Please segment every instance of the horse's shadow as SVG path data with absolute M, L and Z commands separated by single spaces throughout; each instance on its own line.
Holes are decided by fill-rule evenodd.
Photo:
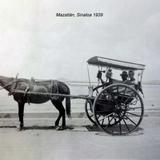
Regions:
M 65 130 L 63 131 L 67 130 L 70 130 L 75 129 L 71 126 L 66 126 L 66 128 L 65 129 L 61 129 L 54 126 L 39 126 L 36 125 L 32 126 L 27 126 L 22 129 L 25 130 Z
M 24 131 L 27 130 L 57 130 L 57 127 L 53 126 L 41 126 L 36 125 L 32 126 L 27 126 L 23 127 L 22 131 L 23 129 Z M 17 126 L 0 126 L 0 128 L 17 128 Z M 64 129 L 66 130 L 70 130 L 75 129 L 71 126 L 68 126 Z
M 24 130 L 45 130 L 56 129 L 56 127 L 52 126 L 27 126 L 22 129 Z M 17 126 L 0 126 L 0 128 L 17 128 Z
M 24 130 L 55 130 L 57 128 L 54 126 L 38 126 L 34 125 L 36 126 L 27 126 L 22 129 Z
M 6 128 L 16 128 L 16 126 L 0 126 L 0 128 L 3 128 L 1 129 Z

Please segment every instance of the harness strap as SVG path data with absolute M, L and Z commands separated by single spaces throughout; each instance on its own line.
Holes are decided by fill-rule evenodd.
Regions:
M 58 83 L 55 79 L 56 91 L 56 93 L 59 93 Z
M 9 93 L 8 94 L 9 96 L 14 95 L 15 92 L 14 92 L 16 88 L 18 80 L 17 79 L 16 77 L 15 80 L 14 80 L 8 85 L 7 86 L 11 85 L 11 89 Z M 5 87 L 6 87 L 6 86 L 5 85 Z
M 9 83 L 2 87 L 0 87 L 0 91 L 1 90 L 5 88 L 10 85 L 13 85 L 11 84 L 15 82 L 13 81 Z
M 17 73 L 16 77 L 13 81 L 11 85 L 11 89 L 9 93 L 7 94 L 9 95 L 13 95 L 13 94 L 15 90 L 17 85 L 18 77 L 19 73 Z
M 57 94 L 59 93 L 58 82 L 55 80 L 51 80 L 51 93 L 58 93 Z M 50 96 L 52 100 L 53 99 L 57 99 L 59 97 L 57 96 Z M 54 88 L 55 88 L 55 92 L 54 92 Z

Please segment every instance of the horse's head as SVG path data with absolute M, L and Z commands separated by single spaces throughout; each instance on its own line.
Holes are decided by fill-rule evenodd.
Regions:
M 12 86 L 15 80 L 13 79 L 15 78 L 8 77 L 0 76 L 0 86 L 5 89 L 9 91 L 11 90 L 11 86 Z

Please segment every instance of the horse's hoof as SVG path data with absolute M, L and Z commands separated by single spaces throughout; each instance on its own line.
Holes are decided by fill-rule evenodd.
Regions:
M 58 126 L 57 125 L 56 130 L 61 131 L 66 129 L 66 127 L 62 126 Z
M 66 129 L 73 130 L 75 128 L 72 126 L 67 126 Z
M 17 126 L 17 131 L 22 131 L 24 129 L 23 126 Z
M 24 129 L 21 127 L 17 127 L 17 131 L 22 131 Z

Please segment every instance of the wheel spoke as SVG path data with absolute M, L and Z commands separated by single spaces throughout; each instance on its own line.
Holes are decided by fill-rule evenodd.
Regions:
M 97 118 L 98 120 L 100 117 L 100 115 L 98 115 Z
M 131 119 L 127 116 L 125 114 L 125 117 L 129 120 L 136 126 L 137 124 Z
M 139 100 L 135 97 L 133 101 L 132 99 L 131 105 L 136 105 Z
M 119 124 L 120 134 L 122 134 L 122 131 L 120 118 L 119 119 Z
M 117 84 L 117 95 L 119 93 L 118 86 Z
M 124 118 L 123 119 L 123 120 L 128 131 L 130 132 L 130 130 Z
M 131 110 L 140 109 L 142 107 L 130 107 L 127 109 Z
M 108 117 L 109 117 L 114 114 L 112 113 L 109 114 L 105 116 Z
M 131 113 L 127 111 L 126 113 L 127 113 L 134 116 L 139 117 L 141 117 L 141 115 L 136 115 L 138 114 Z
M 101 125 L 103 125 L 105 118 L 105 116 L 103 116 L 103 118 L 99 120 L 99 124 L 101 121 Z
M 97 117 L 99 121 L 100 122 L 101 120 L 103 124 L 104 123 L 104 119 L 110 116 L 111 115 L 113 114 L 111 113 L 109 114 L 105 116 L 104 115 L 102 119 L 99 119 L 100 118 L 100 114 L 99 117 Z
M 103 118 L 98 121 L 101 121 L 105 119 L 104 115 Z
M 114 115 L 112 113 L 113 117 L 110 119 L 108 119 L 108 122 L 110 126 L 111 121 L 114 119 Z
M 127 96 L 123 96 L 126 98 L 127 98 L 124 103 L 125 105 L 129 99 L 133 97 Z
M 104 122 L 105 117 L 104 117 L 102 121 L 102 125 L 101 123 L 102 127 Z

